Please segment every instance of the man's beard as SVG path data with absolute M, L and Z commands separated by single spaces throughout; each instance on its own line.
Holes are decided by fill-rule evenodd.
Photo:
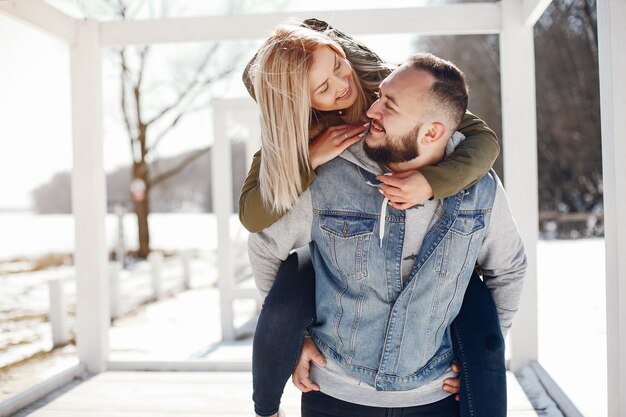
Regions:
M 363 148 L 368 157 L 382 165 L 386 165 L 390 163 L 397 163 L 409 161 L 418 157 L 419 153 L 417 147 L 417 141 L 419 130 L 423 124 L 420 123 L 406 134 L 394 137 L 386 135 L 384 140 L 384 144 L 378 147 L 372 147 L 368 145 L 367 140 L 363 140 Z

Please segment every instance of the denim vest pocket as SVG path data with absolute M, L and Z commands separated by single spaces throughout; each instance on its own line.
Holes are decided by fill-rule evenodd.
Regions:
M 361 213 L 341 213 L 333 212 L 332 214 L 324 213 L 320 214 L 319 222 L 320 228 L 324 231 L 330 247 L 334 265 L 349 279 L 358 280 L 367 277 L 368 273 L 367 264 L 369 248 L 370 243 L 377 220 L 375 217 L 371 217 L 365 216 Z
M 435 271 L 447 278 L 453 279 L 459 276 L 465 264 L 465 258 L 470 250 L 470 246 L 473 235 L 485 228 L 485 213 L 482 211 L 469 211 L 467 212 L 459 212 L 457 217 L 449 231 L 440 243 L 436 251 Z M 451 259 L 450 254 L 455 254 Z
M 463 212 L 459 212 L 457 217 L 450 230 L 455 233 L 466 236 L 471 234 L 479 230 L 484 228 L 485 224 L 484 213 L 483 211 L 467 211 Z

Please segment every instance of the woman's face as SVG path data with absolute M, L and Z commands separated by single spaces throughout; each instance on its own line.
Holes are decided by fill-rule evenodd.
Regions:
M 314 50 L 312 64 L 309 70 L 309 91 L 311 99 L 311 106 L 318 110 L 326 111 L 341 110 L 350 107 L 356 100 L 357 94 L 353 77 L 352 68 L 348 61 L 329 46 L 322 46 Z

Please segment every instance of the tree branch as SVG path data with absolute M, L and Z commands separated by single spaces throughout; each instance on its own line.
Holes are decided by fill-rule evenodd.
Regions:
M 207 108 L 207 106 L 203 107 L 198 107 L 188 111 L 188 106 L 181 111 L 169 126 L 168 126 L 161 132 L 159 134 L 152 145 L 148 148 L 147 152 L 149 153 L 153 150 L 157 148 L 162 139 L 178 124 L 180 120 L 189 115 L 205 109 Z
M 211 48 L 207 53 L 201 63 L 197 68 L 196 73 L 194 78 L 183 90 L 179 95 L 177 99 L 171 105 L 164 108 L 156 115 L 153 118 L 146 122 L 147 127 L 148 126 L 155 122 L 174 109 L 180 105 L 186 98 L 201 82 L 200 77 L 205 67 L 208 63 L 210 59 L 218 48 L 218 44 L 214 44 Z
M 131 124 L 128 113 L 129 111 L 127 107 L 128 105 L 126 98 L 127 93 L 126 89 L 126 85 L 128 81 L 129 75 L 129 71 L 127 65 L 126 66 L 125 50 L 123 47 L 119 52 L 121 59 L 121 102 L 122 112 L 125 124 L 130 142 L 131 153 L 134 160 L 136 160 L 135 149 L 135 140 L 132 129 Z
M 203 83 L 194 88 L 193 93 L 188 93 L 189 100 L 187 100 L 187 104 L 181 109 L 173 120 L 157 137 L 150 147 L 146 147 L 146 154 L 150 153 L 173 128 L 184 118 L 189 115 L 203 109 L 198 107 L 195 111 L 189 111 L 189 107 L 194 103 L 196 97 L 203 92 L 203 87 L 205 87 L 216 81 L 221 79 L 228 75 L 234 70 L 234 66 L 231 66 L 215 76 L 215 77 L 206 79 Z
M 140 89 L 142 84 L 145 66 L 146 58 L 147 53 L 149 52 L 150 48 L 148 45 L 141 50 L 139 54 L 140 56 L 140 69 L 139 69 L 137 85 L 137 89 Z
M 167 171 L 156 176 L 156 177 L 149 180 L 149 186 L 155 186 L 166 179 L 175 175 L 182 171 L 186 166 L 206 153 L 212 148 L 208 147 L 200 150 L 192 154 L 186 158 L 181 161 L 178 165 L 171 169 Z

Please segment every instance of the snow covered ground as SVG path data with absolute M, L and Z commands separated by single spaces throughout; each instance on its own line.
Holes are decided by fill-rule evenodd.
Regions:
M 606 340 L 604 256 L 604 242 L 601 238 L 569 241 L 540 241 L 538 247 L 539 361 L 586 417 L 606 417 Z M 250 343 L 246 340 L 232 344 L 226 351 L 216 352 L 220 335 L 218 294 L 212 283 L 215 277 L 212 253 L 216 246 L 214 217 L 206 214 L 155 214 L 150 217 L 154 247 L 171 250 L 193 248 L 205 255 L 194 261 L 192 282 L 195 289 L 142 308 L 116 322 L 111 332 L 111 359 L 182 359 L 216 354 L 249 357 Z M 45 285 L 47 277 L 71 274 L 71 267 L 61 267 L 47 272 L 0 276 L 0 347 L 10 345 L 12 340 L 27 340 L 24 349 L 38 350 L 50 348 L 49 328 L 40 318 L 46 311 L 48 301 Z M 26 254 L 71 251 L 73 243 L 73 223 L 70 216 L 40 216 L 28 214 L 4 215 L 0 216 L 0 260 Z M 54 363 L 23 370 L 26 377 L 19 380 L 22 386 L 55 368 Z M 241 322 L 254 313 L 255 304 L 242 302 L 237 308 Z M 111 215 L 107 220 L 108 239 L 112 246 L 116 239 L 116 219 Z M 124 218 L 127 245 L 132 245 L 134 240 L 132 216 Z M 16 382 L 0 370 L 0 382 L 4 395 L 12 390 L 9 383 Z M 237 227 L 237 219 L 233 218 L 233 236 L 239 243 L 247 236 Z M 57 365 L 74 354 L 70 346 L 55 360 Z M 8 350 L 0 349 L 0 361 L 4 360 Z M 23 317 L 31 317 L 31 323 Z
M 606 312 L 605 287 L 605 248 L 603 239 L 585 239 L 568 241 L 540 241 L 538 247 L 538 283 L 539 361 L 586 417 L 600 417 L 607 416 L 606 402 L 607 398 Z

